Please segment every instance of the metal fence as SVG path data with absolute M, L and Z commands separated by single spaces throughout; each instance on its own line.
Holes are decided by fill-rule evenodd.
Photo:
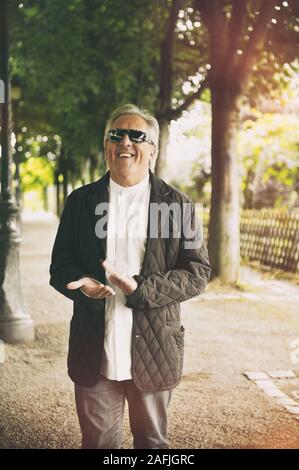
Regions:
M 275 209 L 263 209 L 261 210 L 242 210 L 240 216 L 240 252 L 242 258 L 252 261 L 256 261 L 263 265 L 272 267 L 295 273 L 299 273 L 299 210 L 286 211 Z M 207 235 L 208 219 L 208 213 L 204 213 L 204 217 L 205 235 Z

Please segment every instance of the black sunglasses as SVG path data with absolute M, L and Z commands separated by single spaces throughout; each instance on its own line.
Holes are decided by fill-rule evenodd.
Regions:
M 146 141 L 147 142 L 153 145 L 153 141 L 149 138 L 145 132 L 139 130 L 129 129 L 115 128 L 117 129 L 110 129 L 108 132 L 108 137 L 110 141 L 116 143 L 121 141 L 125 135 L 129 135 L 128 136 L 132 143 L 134 143 L 138 144 Z

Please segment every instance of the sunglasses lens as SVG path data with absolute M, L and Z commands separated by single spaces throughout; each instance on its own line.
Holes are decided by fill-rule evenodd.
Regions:
M 136 143 L 141 143 L 145 141 L 146 139 L 146 133 L 142 131 L 129 129 L 130 130 L 124 129 L 111 129 L 108 134 L 111 141 L 116 143 L 121 141 L 125 135 L 128 135 L 131 142 Z
M 109 131 L 109 136 L 111 141 L 114 142 L 120 142 L 123 138 L 125 134 L 125 132 L 121 129 L 113 129 Z
M 144 139 L 145 133 L 141 131 L 135 130 L 129 130 L 128 134 L 130 139 L 133 143 L 139 143 L 144 141 Z

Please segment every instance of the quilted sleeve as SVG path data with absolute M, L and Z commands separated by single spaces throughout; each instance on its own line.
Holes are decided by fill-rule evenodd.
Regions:
M 177 302 L 182 302 L 199 294 L 203 291 L 209 279 L 211 271 L 206 247 L 203 241 L 198 249 L 193 249 L 186 247 L 186 242 L 191 241 L 182 237 L 180 241 L 180 246 L 176 268 L 165 272 L 160 272 L 154 273 L 146 277 L 142 276 L 134 276 L 138 284 L 138 288 L 130 295 L 126 297 L 126 306 L 132 308 L 139 308 L 137 309 L 147 308 L 152 309 L 162 307 Z
M 84 277 L 88 276 L 88 274 L 84 273 L 80 267 L 76 262 L 74 240 L 73 234 L 75 230 L 74 223 L 74 213 L 72 195 L 69 195 L 67 199 L 61 218 L 53 248 L 50 269 L 50 285 L 66 297 L 74 301 L 79 300 L 85 302 L 83 303 L 96 304 L 100 301 L 87 298 L 79 289 L 73 290 L 66 289 L 66 284 Z

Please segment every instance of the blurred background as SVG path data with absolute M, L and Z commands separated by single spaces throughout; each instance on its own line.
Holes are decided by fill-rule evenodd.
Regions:
M 103 132 L 107 118 L 115 107 L 130 102 L 146 108 L 158 119 L 160 126 L 159 156 L 155 168 L 156 174 L 204 206 L 200 211 L 212 269 L 211 281 L 203 294 L 182 304 L 182 320 L 186 328 L 186 349 L 183 380 L 173 400 L 169 432 L 172 448 L 299 448 L 299 331 L 298 327 L 299 265 L 299 0 L 95 0 L 0 0 L 0 90 L 1 126 L 0 185 L 0 448 L 76 448 L 80 446 L 80 433 L 74 405 L 72 383 L 67 377 L 66 362 L 71 302 L 49 287 L 49 268 L 51 252 L 59 220 L 68 194 L 77 187 L 99 179 L 106 171 L 103 161 Z M 265 394 L 250 377 L 277 377 Z M 124 447 L 131 447 L 128 417 L 125 419 Z
M 240 261 L 253 262 L 298 275 L 299 173 L 299 5 L 297 1 L 265 0 L 158 0 L 130 0 L 68 0 L 34 1 L 1 1 L 1 78 L 6 87 L 2 116 L 1 190 L 2 227 L 12 227 L 13 212 L 20 222 L 20 210 L 52 213 L 60 217 L 67 195 L 77 187 L 98 179 L 105 173 L 102 142 L 105 123 L 112 110 L 119 105 L 131 102 L 146 108 L 157 117 L 160 125 L 160 147 L 155 169 L 156 174 L 191 196 L 194 202 L 203 203 L 202 217 L 214 276 L 229 284 L 238 284 Z

